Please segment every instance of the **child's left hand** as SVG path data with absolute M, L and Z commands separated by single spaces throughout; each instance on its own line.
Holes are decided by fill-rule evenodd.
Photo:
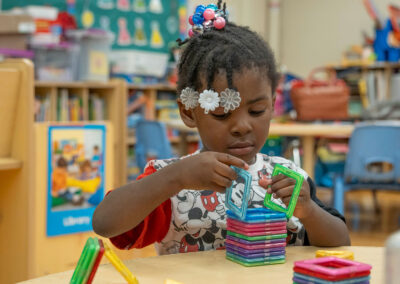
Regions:
M 272 177 L 272 179 L 259 179 L 259 185 L 266 189 L 268 193 L 272 193 L 274 198 L 280 198 L 287 207 L 289 203 L 294 189 L 295 184 L 295 180 L 286 176 L 282 174 Z M 304 180 L 301 188 L 295 209 L 293 215 L 301 219 L 308 217 L 311 213 L 313 207 L 312 202 L 310 195 L 310 191 L 309 186 L 307 180 Z

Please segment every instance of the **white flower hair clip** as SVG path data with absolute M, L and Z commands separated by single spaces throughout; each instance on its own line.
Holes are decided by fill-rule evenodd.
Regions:
M 185 109 L 187 110 L 196 108 L 198 106 L 199 102 L 199 96 L 198 92 L 189 87 L 187 87 L 181 92 L 180 97 L 181 103 L 185 105 Z
M 214 111 L 219 105 L 220 99 L 217 92 L 215 92 L 211 90 L 204 90 L 200 95 L 199 102 L 201 107 L 204 109 L 206 115 L 210 111 Z
M 221 107 L 224 107 L 224 112 L 227 113 L 231 110 L 233 111 L 234 110 L 239 107 L 241 100 L 240 93 L 232 89 L 228 89 L 228 88 L 224 90 L 226 91 L 221 92 L 221 101 L 220 103 Z
M 203 108 L 205 113 L 207 114 L 211 111 L 213 111 L 220 106 L 224 108 L 224 112 L 227 113 L 234 110 L 240 106 L 241 98 L 240 93 L 232 89 L 226 88 L 219 96 L 218 93 L 212 90 L 205 90 L 200 94 L 191 88 L 187 87 L 183 89 L 180 95 L 180 99 L 186 110 L 193 109 L 197 107 L 200 103 L 200 107 Z

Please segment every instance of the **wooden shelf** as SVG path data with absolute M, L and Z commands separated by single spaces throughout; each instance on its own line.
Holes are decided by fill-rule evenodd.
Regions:
M 45 124 L 68 125 L 76 125 L 106 123 L 111 123 L 113 130 L 114 139 L 116 147 L 114 158 L 115 170 L 114 186 L 120 186 L 126 183 L 126 177 L 124 163 L 126 156 L 126 117 L 125 113 L 126 109 L 127 93 L 127 85 L 124 80 L 116 79 L 105 82 L 85 81 L 63 82 L 41 81 L 35 81 L 35 95 L 42 96 L 48 96 L 49 104 L 48 115 L 47 120 L 35 122 L 35 125 Z M 65 89 L 68 91 L 68 104 L 71 98 L 78 98 L 79 102 L 78 111 L 80 120 L 57 120 L 60 109 L 59 100 L 62 96 L 60 90 Z M 95 94 L 103 100 L 104 108 L 104 120 L 89 120 L 91 111 L 90 104 L 91 97 Z M 71 111 L 69 105 L 67 111 Z
M 115 88 L 116 84 L 112 81 L 101 83 L 103 82 L 83 82 L 79 81 L 73 82 L 61 82 L 41 81 L 35 81 L 35 87 L 50 88 L 89 88 L 96 89 L 94 88 L 106 89 L 110 89 Z
M 110 120 L 88 120 L 70 121 L 56 121 L 51 120 L 47 121 L 35 121 L 34 124 L 42 124 L 44 123 L 58 125 L 69 125 L 67 126 L 74 125 L 80 125 L 89 124 L 108 123 L 108 122 L 111 123 L 113 122 Z
M 396 68 L 400 68 L 400 63 L 394 62 L 376 62 L 372 64 L 353 64 L 333 65 L 328 65 L 328 67 L 331 67 L 337 70 L 341 70 L 355 68 L 353 69 L 371 70 L 376 70 Z
M 7 170 L 20 169 L 22 166 L 22 161 L 16 159 L 8 158 L 0 158 L 0 170 Z
M 140 85 L 130 84 L 128 86 L 129 89 L 144 90 L 149 90 L 168 91 L 176 91 L 176 86 L 172 85 L 164 84 L 144 85 Z

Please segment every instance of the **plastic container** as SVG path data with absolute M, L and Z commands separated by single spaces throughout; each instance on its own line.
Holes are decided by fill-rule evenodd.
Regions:
M 87 81 L 100 81 L 104 82 L 109 80 L 109 55 L 113 39 L 113 35 L 109 32 L 101 30 L 72 30 L 67 32 L 67 37 L 80 46 L 79 63 L 77 72 L 78 76 L 78 80 Z
M 386 242 L 385 249 L 385 284 L 392 284 L 399 283 L 400 279 L 400 229 L 398 231 L 391 235 Z
M 60 44 L 48 45 L 36 45 L 32 46 L 34 54 L 35 78 L 42 81 L 72 81 L 77 80 L 76 71 L 78 67 L 79 53 L 79 46 L 75 44 L 65 43 Z

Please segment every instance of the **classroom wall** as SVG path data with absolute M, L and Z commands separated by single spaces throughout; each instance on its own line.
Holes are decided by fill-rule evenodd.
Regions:
M 340 63 L 342 52 L 353 45 L 362 43 L 362 31 L 365 30 L 369 35 L 373 36 L 373 23 L 367 13 L 362 0 L 247 0 L 225 0 L 232 20 L 238 24 L 248 26 L 260 34 L 265 40 L 270 40 L 270 22 L 272 10 L 268 6 L 272 3 L 280 3 L 280 8 L 273 11 L 279 13 L 279 26 L 272 29 L 278 28 L 278 43 L 272 43 L 278 62 L 286 66 L 291 71 L 301 76 L 306 76 L 312 68 L 331 63 Z M 377 7 L 385 19 L 388 15 L 387 6 L 391 3 L 397 3 L 392 0 L 375 0 Z M 200 4 L 214 3 L 218 1 L 188 0 L 188 15 L 193 13 L 195 7 Z
M 362 0 L 301 0 L 281 0 L 281 21 L 280 62 L 287 66 L 289 70 L 302 76 L 306 76 L 312 68 L 329 63 L 340 63 L 342 52 L 353 45 L 362 43 L 362 31 L 365 30 L 369 35 L 373 36 L 373 22 L 368 15 L 364 6 Z M 387 5 L 398 1 L 387 0 L 375 0 L 380 13 L 386 18 L 388 15 Z

